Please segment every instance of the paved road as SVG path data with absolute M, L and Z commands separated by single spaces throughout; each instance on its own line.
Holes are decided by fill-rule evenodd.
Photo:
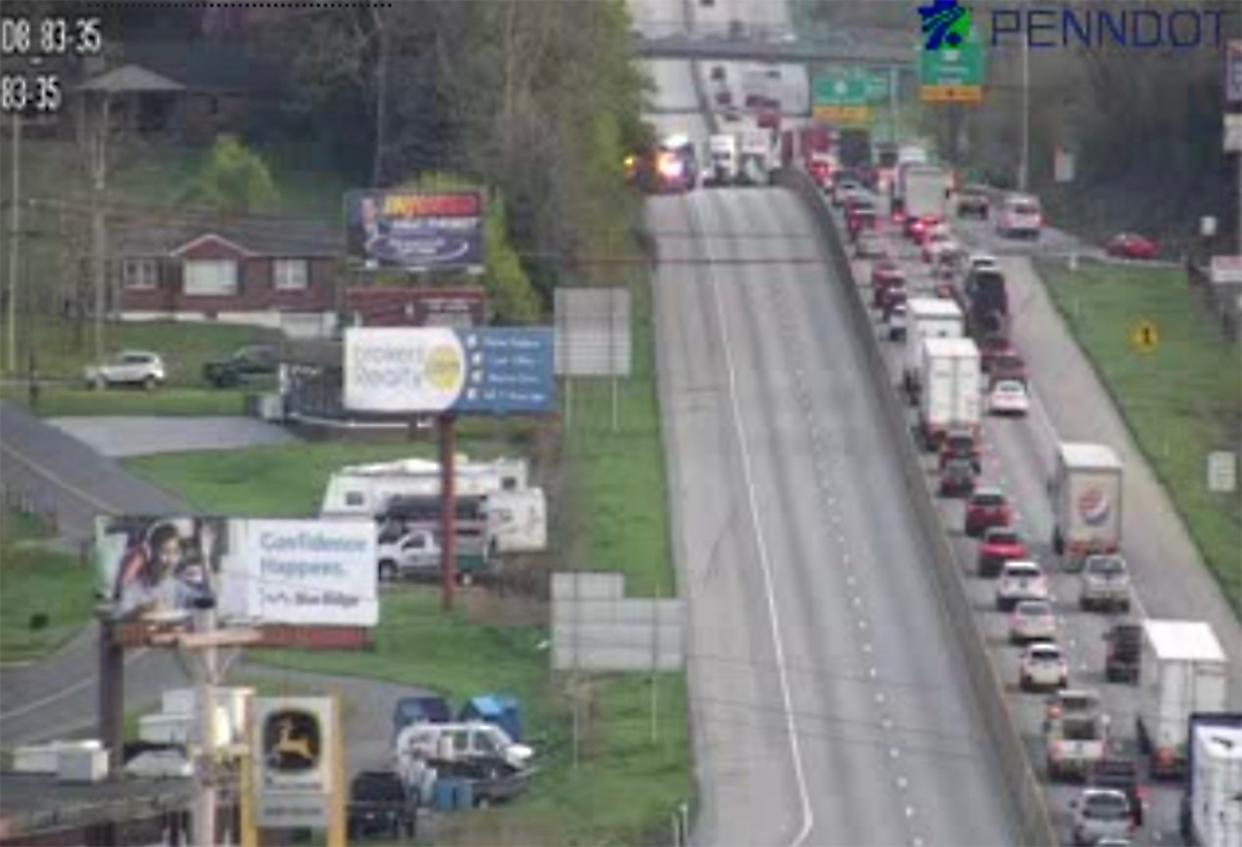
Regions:
M 48 424 L 91 447 L 106 457 L 117 458 L 173 452 L 231 449 L 254 446 L 296 443 L 300 440 L 282 427 L 246 417 L 102 417 L 77 416 L 46 419 Z
M 185 511 L 189 507 L 178 498 L 155 486 L 128 476 L 115 461 L 100 454 L 84 443 L 39 420 L 14 404 L 0 402 L 0 474 L 8 487 L 35 492 L 37 499 L 57 512 L 61 535 L 76 541 L 93 538 L 95 515 L 108 513 L 171 514 Z
M 1003 259 L 1014 307 L 1016 343 L 1030 365 L 1036 407 L 1026 420 L 986 419 L 984 481 L 1004 487 L 1018 504 L 1018 523 L 1030 540 L 1035 558 L 1049 564 L 1055 561 L 1049 542 L 1053 518 L 1043 482 L 1052 474 L 1055 445 L 1058 440 L 1098 440 L 1120 450 L 1126 462 L 1124 548 L 1137 584 L 1135 615 L 1204 619 L 1211 623 L 1232 661 L 1232 705 L 1238 707 L 1242 672 L 1238 665 L 1242 634 L 1216 583 L 1207 573 L 1166 496 L 1133 446 L 1107 395 L 1061 321 L 1026 258 Z M 1071 684 L 1100 689 L 1117 736 L 1133 739 L 1136 688 L 1106 683 L 1103 677 L 1104 645 L 1101 637 L 1111 623 L 1110 616 L 1077 610 L 1078 578 L 1051 570 L 1063 648 L 1071 655 Z M 1018 650 L 1007 644 L 1007 618 L 993 610 L 993 581 L 978 578 L 969 570 L 962 575 L 1004 678 L 1016 683 Z M 1175 786 L 1153 784 L 1148 821 L 1139 843 L 1156 844 L 1178 843 L 1178 791 Z M 1011 688 L 1010 699 L 1037 772 L 1043 773 L 1045 752 L 1040 733 L 1042 700 Z M 968 567 L 974 563 L 975 544 L 961 535 L 961 503 L 944 501 L 941 510 L 960 557 Z M 930 289 L 930 281 L 912 246 L 896 238 L 889 242 L 907 262 L 915 290 Z M 1054 820 L 1064 832 L 1069 828 L 1068 801 L 1077 791 L 1065 785 L 1050 789 Z M 892 382 L 899 380 L 901 344 L 888 344 Z M 858 262 L 859 277 L 865 281 L 869 263 Z

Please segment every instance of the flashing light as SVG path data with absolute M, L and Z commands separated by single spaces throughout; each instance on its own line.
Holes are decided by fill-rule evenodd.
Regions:
M 676 178 L 682 176 L 682 163 L 674 156 L 666 154 L 661 156 L 658 165 L 659 171 L 662 176 L 668 178 Z

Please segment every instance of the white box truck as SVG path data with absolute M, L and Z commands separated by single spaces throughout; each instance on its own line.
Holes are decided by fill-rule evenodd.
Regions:
M 770 172 L 774 163 L 774 153 L 771 133 L 766 130 L 749 130 L 741 134 L 737 182 L 752 185 L 768 184 L 770 180 Z
M 1178 777 L 1184 773 L 1187 757 L 1188 728 L 1191 715 L 1197 712 L 1223 712 L 1227 706 L 1227 667 L 1225 655 L 1211 627 L 1206 622 L 1150 619 L 1144 621 L 1144 643 L 1140 674 L 1139 708 L 1136 717 L 1136 733 L 1141 750 L 1151 755 L 1151 773 L 1158 777 Z
M 951 429 L 969 429 L 977 435 L 980 416 L 981 378 L 979 350 L 972 339 L 964 337 L 924 337 L 920 373 L 919 428 L 925 444 L 936 450 L 945 434 Z
M 1186 842 L 1197 847 L 1242 847 L 1242 713 L 1197 713 L 1190 720 L 1187 772 L 1181 811 L 1181 831 Z
M 1049 485 L 1054 517 L 1052 545 L 1056 554 L 1063 557 L 1063 566 L 1069 570 L 1077 570 L 1089 554 L 1116 552 L 1119 548 L 1121 531 L 1123 466 L 1113 449 L 1104 445 L 1076 442 L 1063 442 L 1058 445 L 1054 476 Z
M 703 184 L 710 186 L 731 185 L 737 180 L 739 161 L 737 136 L 730 134 L 718 134 L 709 136 L 708 145 L 708 170 Z
M 964 320 L 960 309 L 952 300 L 941 298 L 913 298 L 907 301 L 907 313 L 906 348 L 903 369 L 903 382 L 912 402 L 916 400 L 922 357 L 922 343 L 924 338 L 953 338 L 962 337 L 964 333 Z
M 928 219 L 945 220 L 949 193 L 952 184 L 950 174 L 938 166 L 921 164 L 904 168 L 901 173 L 905 217 L 911 219 Z

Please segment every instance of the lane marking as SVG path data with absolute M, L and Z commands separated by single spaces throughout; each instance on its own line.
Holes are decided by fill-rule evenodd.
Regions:
M 703 238 L 701 243 L 709 261 L 707 271 L 721 333 L 729 390 L 731 414 L 742 458 L 742 467 L 751 520 L 754 530 L 763 578 L 777 668 L 791 757 L 801 805 L 802 827 L 790 843 L 790 847 L 801 847 L 811 832 L 814 824 L 814 814 L 810 803 L 795 715 L 789 686 L 779 613 L 773 587 L 771 564 L 759 514 L 747 438 L 742 424 L 738 398 L 737 380 L 728 327 L 719 291 L 720 284 L 712 254 L 711 239 Z M 692 197 L 687 199 L 687 209 L 694 228 L 701 232 L 696 205 Z
M 61 690 L 12 710 L 0 714 L 0 721 L 16 718 L 49 705 L 96 683 L 98 675 L 93 673 L 86 677 Z M 139 648 L 125 655 L 124 664 L 128 666 L 149 652 L 149 648 Z
M 0 450 L 8 454 L 21 463 L 25 465 L 37 474 L 44 477 L 58 487 L 110 515 L 120 515 L 121 511 L 104 501 L 69 482 L 24 454 L 7 445 L 0 444 Z

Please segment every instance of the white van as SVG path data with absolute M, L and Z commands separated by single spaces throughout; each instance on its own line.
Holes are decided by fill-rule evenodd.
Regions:
M 1006 237 L 1027 237 L 1038 240 L 1042 226 L 1042 212 L 1038 199 L 1029 195 L 1011 194 L 1006 197 L 996 221 L 996 234 Z
M 465 722 L 443 723 L 420 722 L 406 726 L 397 736 L 394 748 L 398 769 L 417 753 L 428 759 L 455 760 L 477 758 L 493 759 L 499 758 L 518 770 L 529 767 L 534 751 L 528 746 L 514 742 L 501 727 L 482 721 Z

